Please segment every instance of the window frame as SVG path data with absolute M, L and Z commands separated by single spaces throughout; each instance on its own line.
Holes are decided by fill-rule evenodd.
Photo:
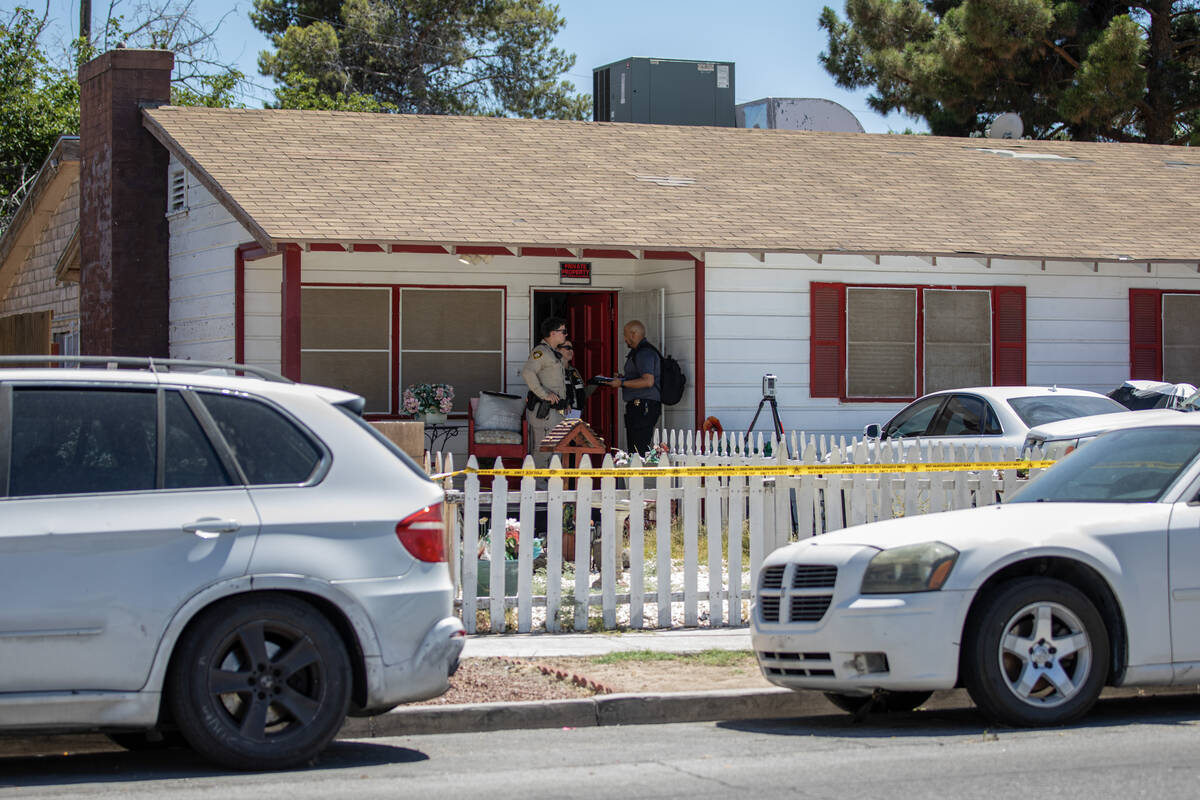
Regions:
M 365 411 L 363 417 L 370 420 L 408 419 L 409 415 L 402 413 L 401 406 L 403 387 L 401 383 L 403 344 L 401 340 L 401 312 L 402 294 L 404 290 L 469 291 L 498 291 L 500 300 L 500 337 L 497 351 L 499 355 L 500 392 L 508 392 L 508 357 L 507 338 L 508 316 L 508 287 L 503 285 L 390 283 L 312 282 L 306 281 L 301 283 L 301 291 L 306 288 L 362 289 L 389 289 L 391 294 L 391 315 L 389 337 L 389 372 L 390 407 L 387 412 Z M 449 419 L 466 419 L 468 411 L 451 411 Z
M 1200 290 L 1143 288 L 1130 288 L 1128 292 L 1129 298 L 1129 372 L 1131 379 L 1165 381 L 1164 375 L 1165 329 L 1163 318 L 1163 296 L 1168 295 L 1200 295 Z
M 990 293 L 991 365 L 991 385 L 1025 385 L 1026 362 L 1025 287 L 1012 285 L 906 284 L 823 282 L 810 283 L 810 358 L 809 362 L 810 398 L 835 398 L 842 402 L 867 403 L 886 403 L 911 402 L 925 395 L 925 291 L 970 291 Z M 875 397 L 850 395 L 847 390 L 848 362 L 847 337 L 847 291 L 851 288 L 915 290 L 917 294 L 917 317 L 914 367 L 916 371 L 915 394 L 908 396 Z

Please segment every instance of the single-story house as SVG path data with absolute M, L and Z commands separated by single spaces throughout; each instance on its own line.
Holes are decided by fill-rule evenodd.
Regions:
M 30 189 L 0 240 L 0 354 L 45 353 L 77 354 L 79 345 L 79 137 L 65 136 L 58 140 L 36 176 Z
M 979 384 L 1058 384 L 1108 391 L 1130 377 L 1198 382 L 1200 360 L 1200 154 L 1178 147 L 309 111 L 169 107 L 171 56 L 166 52 L 117 50 L 82 66 L 81 292 L 82 352 L 136 352 L 263 365 L 298 379 L 347 387 L 367 397 L 367 412 L 382 419 L 400 416 L 400 392 L 412 382 L 446 382 L 456 386 L 458 411 L 480 390 L 525 391 L 519 373 L 543 317 L 566 317 L 584 375 L 610 373 L 622 362 L 621 323 L 635 317 L 648 323 L 650 340 L 679 359 L 690 379 L 684 400 L 665 412 L 665 427 L 694 428 L 712 414 L 729 430 L 745 430 L 760 404 L 763 374 L 777 375 L 779 412 L 786 428 L 826 434 L 854 433 L 928 390 Z M 620 407 L 611 391 L 596 393 L 586 415 L 610 441 L 618 441 Z M 769 412 L 755 426 L 769 431 Z

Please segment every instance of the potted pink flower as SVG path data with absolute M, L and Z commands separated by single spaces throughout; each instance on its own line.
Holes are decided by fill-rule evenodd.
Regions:
M 443 383 L 419 383 L 408 386 L 404 391 L 402 397 L 403 412 L 424 420 L 428 424 L 445 422 L 447 414 L 453 409 L 454 387 Z

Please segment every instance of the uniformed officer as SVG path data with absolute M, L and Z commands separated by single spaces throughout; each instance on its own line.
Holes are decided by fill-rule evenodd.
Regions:
M 629 348 L 622 376 L 615 378 L 608 386 L 621 389 L 625 402 L 624 417 L 628 452 L 644 455 L 653 448 L 653 434 L 661 413 L 661 397 L 659 386 L 661 375 L 661 358 L 657 350 L 646 339 L 645 325 L 640 321 L 631 319 L 623 328 L 623 338 Z
M 540 451 L 540 443 L 549 431 L 564 419 L 566 407 L 566 381 L 563 361 L 557 347 L 567 339 L 566 321 L 557 317 L 549 317 L 542 321 L 539 329 L 542 339 L 532 350 L 520 373 L 529 388 L 526 416 L 529 426 L 529 446 L 536 468 L 548 468 L 551 453 Z M 538 415 L 544 407 L 548 412 L 543 416 Z

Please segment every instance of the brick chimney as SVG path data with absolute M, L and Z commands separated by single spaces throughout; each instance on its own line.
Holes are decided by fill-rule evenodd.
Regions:
M 119 49 L 110 51 L 79 67 L 81 128 L 80 141 L 81 354 L 168 356 L 168 226 L 166 222 L 168 153 L 143 126 L 141 107 L 169 103 L 173 55 L 170 51 Z

